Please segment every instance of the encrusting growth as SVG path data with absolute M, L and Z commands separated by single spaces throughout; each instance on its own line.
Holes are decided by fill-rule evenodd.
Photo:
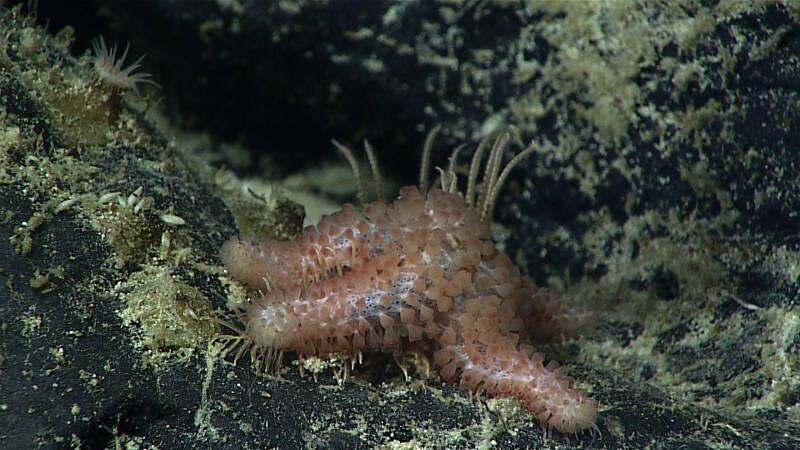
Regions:
M 345 354 L 357 360 L 363 352 L 378 350 L 399 352 L 410 347 L 429 355 L 442 379 L 474 392 L 519 399 L 544 427 L 567 433 L 596 428 L 597 403 L 583 391 L 570 388 L 570 379 L 554 360 L 544 365 L 542 354 L 534 352 L 533 342 L 546 342 L 578 334 L 589 320 L 589 313 L 562 305 L 530 282 L 490 240 L 488 224 L 499 189 L 513 166 L 532 151 L 531 146 L 518 154 L 501 170 L 503 153 L 509 140 L 507 131 L 480 143 L 470 165 L 465 193 L 458 193 L 453 156 L 448 171 L 441 170 L 440 186 L 427 190 L 428 159 L 436 129 L 426 142 L 419 187 L 406 185 L 392 204 L 376 201 L 363 207 L 364 220 L 359 218 L 353 205 L 345 204 L 338 213 L 323 217 L 316 229 L 308 227 L 291 242 L 267 241 L 258 244 L 234 237 L 224 244 L 220 254 L 231 276 L 262 295 L 238 311 L 244 325 L 238 357 L 249 348 L 254 363 L 267 367 L 287 350 L 303 355 Z M 474 199 L 482 153 L 492 143 L 478 198 Z M 362 182 L 351 150 L 334 141 L 353 166 L 360 186 Z M 380 182 L 371 148 L 366 144 L 376 181 Z

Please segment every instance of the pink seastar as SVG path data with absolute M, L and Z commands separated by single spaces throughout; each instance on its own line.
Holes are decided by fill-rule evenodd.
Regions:
M 365 219 L 359 219 L 353 206 L 345 203 L 338 213 L 323 217 L 316 229 L 309 227 L 290 242 L 267 241 L 256 244 L 234 237 L 224 244 L 221 256 L 231 276 L 264 295 L 243 307 L 245 349 L 251 346 L 254 359 L 268 365 L 275 356 L 289 350 L 302 355 L 344 354 L 356 358 L 364 352 L 379 350 L 399 352 L 412 346 L 430 357 L 444 382 L 459 382 L 462 388 L 492 396 L 519 398 L 542 426 L 569 433 L 595 427 L 598 404 L 583 391 L 570 388 L 570 380 L 554 360 L 544 366 L 542 355 L 534 352 L 533 343 L 574 335 L 585 324 L 588 313 L 564 306 L 532 284 L 490 240 L 488 223 L 498 190 L 513 165 L 530 152 L 530 147 L 515 157 L 501 173 L 501 158 L 509 136 L 500 134 L 490 152 L 479 199 L 473 200 L 479 163 L 488 139 L 480 145 L 471 164 L 466 193 L 457 194 L 454 170 L 442 171 L 442 187 L 426 191 L 426 162 L 421 175 L 421 189 L 411 185 L 401 189 L 399 198 L 389 205 L 377 200 L 363 208 Z M 352 162 L 352 152 L 336 143 Z M 424 154 L 427 160 L 432 139 L 430 135 Z M 368 157 L 374 162 L 371 150 L 367 145 Z

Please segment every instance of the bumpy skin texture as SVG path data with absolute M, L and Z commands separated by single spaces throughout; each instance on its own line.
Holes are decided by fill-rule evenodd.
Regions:
M 344 205 L 340 212 L 324 217 L 316 229 L 308 228 L 291 242 L 267 241 L 257 245 L 234 237 L 223 245 L 222 258 L 232 276 L 263 295 L 246 306 L 245 335 L 262 355 L 278 350 L 293 351 L 303 355 L 356 354 L 373 350 L 398 351 L 410 345 L 427 352 L 444 382 L 459 382 L 462 388 L 494 396 L 519 398 L 543 426 L 570 433 L 594 427 L 598 404 L 582 391 L 569 388 L 570 380 L 555 361 L 545 366 L 542 355 L 533 351 L 532 340 L 544 342 L 575 334 L 586 323 L 588 315 L 577 309 L 566 308 L 532 284 L 490 240 L 487 226 L 459 195 L 432 189 L 425 199 L 415 186 L 403 187 L 400 197 L 390 206 L 376 201 L 363 209 L 367 220 L 358 220 L 352 205 Z

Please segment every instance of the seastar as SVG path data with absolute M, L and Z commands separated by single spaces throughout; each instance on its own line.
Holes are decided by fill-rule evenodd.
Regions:
M 405 186 L 394 203 L 374 202 L 363 207 L 364 218 L 359 218 L 353 205 L 344 204 L 339 212 L 323 217 L 316 228 L 308 227 L 290 242 L 268 240 L 258 244 L 234 237 L 222 246 L 221 257 L 230 275 L 261 295 L 238 311 L 242 322 L 240 355 L 249 347 L 254 364 L 267 367 L 287 350 L 304 356 L 340 353 L 359 360 L 363 352 L 378 350 L 399 352 L 412 347 L 431 358 L 442 380 L 472 391 L 498 397 L 514 397 L 522 401 L 543 427 L 570 433 L 596 427 L 597 402 L 581 390 L 570 388 L 571 380 L 554 360 L 545 365 L 543 355 L 534 351 L 533 342 L 544 342 L 578 334 L 588 321 L 589 313 L 560 304 L 553 296 L 535 286 L 490 239 L 488 224 L 499 188 L 513 166 L 532 151 L 531 146 L 515 156 L 501 172 L 502 156 L 510 135 L 501 132 L 492 144 L 478 198 L 474 199 L 479 165 L 490 138 L 483 139 L 472 158 L 465 193 L 458 193 L 453 154 L 448 171 L 442 171 L 441 187 L 427 189 L 427 168 L 434 132 L 426 140 L 419 186 Z M 347 156 L 361 185 L 352 151 L 334 141 L 335 145 Z M 380 184 L 373 151 L 364 143 L 376 180 Z

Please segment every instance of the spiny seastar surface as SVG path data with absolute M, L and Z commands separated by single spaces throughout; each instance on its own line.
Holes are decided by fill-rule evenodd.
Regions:
M 245 306 L 245 339 L 266 359 L 280 351 L 292 351 L 302 355 L 325 355 L 339 353 L 353 356 L 373 350 L 399 351 L 410 346 L 423 350 L 431 359 L 444 382 L 460 382 L 460 387 L 492 396 L 518 398 L 543 426 L 570 433 L 594 427 L 598 404 L 583 391 L 570 388 L 570 380 L 554 360 L 545 365 L 541 354 L 535 352 L 531 342 L 542 342 L 576 334 L 587 314 L 562 305 L 532 284 L 490 240 L 488 226 L 460 195 L 433 189 L 424 196 L 415 186 L 407 186 L 393 204 L 374 202 L 364 208 L 365 219 L 358 219 L 353 205 L 345 204 L 339 212 L 323 218 L 316 229 L 309 227 L 291 242 L 267 241 L 256 244 L 234 237 L 222 247 L 222 258 L 230 274 L 248 287 L 263 294 Z

